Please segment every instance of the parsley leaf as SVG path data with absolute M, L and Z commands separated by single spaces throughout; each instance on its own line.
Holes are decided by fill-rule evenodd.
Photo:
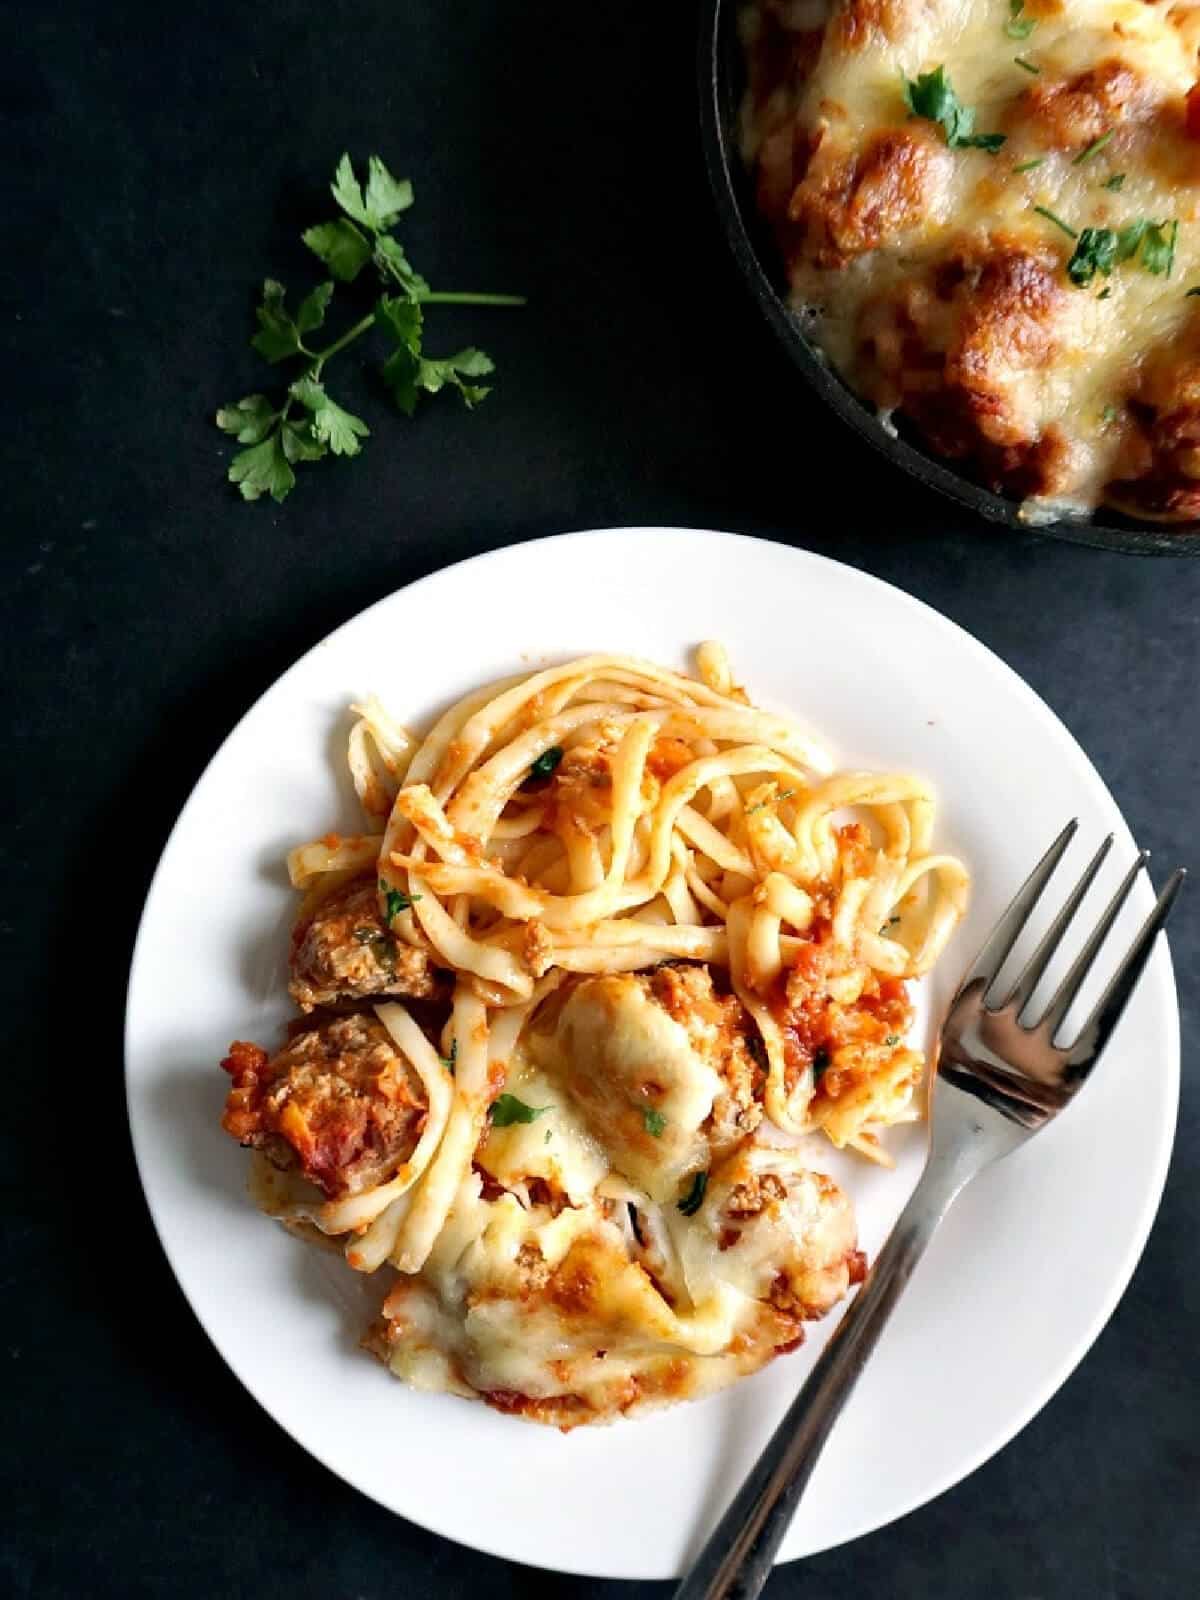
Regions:
M 1010 14 L 1009 20 L 1004 24 L 1004 32 L 1010 39 L 1021 40 L 1029 37 L 1037 25 L 1036 19 L 1022 17 L 1025 0 L 1010 0 L 1009 8 Z
M 280 424 L 280 436 L 286 458 L 290 463 L 322 459 L 328 452 L 328 445 L 314 435 L 311 421 L 285 421 Z
M 1119 235 L 1110 228 L 1083 228 L 1078 236 L 1075 249 L 1067 264 L 1067 275 L 1077 287 L 1085 287 L 1091 283 L 1097 272 L 1109 277 L 1118 258 Z
M 344 218 L 307 229 L 301 236 L 304 243 L 329 269 L 339 281 L 352 282 L 362 269 L 372 258 L 372 245 L 353 223 Z
M 891 1047 L 897 1045 L 900 1041 L 900 1036 L 897 1034 L 889 1034 L 884 1041 L 885 1045 Z
M 252 444 L 260 442 L 271 430 L 278 415 L 267 398 L 259 393 L 244 398 L 230 407 L 219 409 L 216 415 L 216 423 L 222 430 L 235 436 L 239 443 Z
M 692 1216 L 700 1209 L 705 1196 L 708 1184 L 708 1172 L 699 1172 L 694 1175 L 690 1188 L 687 1193 L 677 1204 L 677 1209 L 686 1216 Z
M 334 198 L 347 215 L 377 234 L 385 232 L 392 227 L 402 212 L 410 208 L 414 198 L 412 186 L 409 180 L 396 180 L 377 156 L 370 156 L 368 166 L 368 179 L 365 195 L 357 179 L 348 153 L 343 153 L 331 187 Z
M 383 295 L 376 304 L 375 314 L 376 323 L 380 328 L 413 354 L 419 354 L 423 332 L 423 313 L 420 303 L 406 298 Z
M 290 387 L 289 394 L 312 413 L 312 428 L 315 438 L 328 446 L 335 455 L 357 456 L 361 448 L 359 438 L 368 436 L 370 431 L 366 423 L 338 405 L 326 394 L 323 385 L 306 376 Z
M 499 1095 L 490 1108 L 489 1115 L 494 1126 L 505 1127 L 515 1124 L 531 1124 L 541 1115 L 550 1110 L 551 1106 L 532 1107 L 513 1095 L 506 1092 Z
M 399 243 L 389 235 L 377 238 L 374 253 L 375 263 L 383 276 L 392 278 L 409 296 L 419 299 L 429 296 L 431 291 L 428 281 L 413 269 Z
M 563 748 L 556 746 L 550 746 L 531 763 L 529 771 L 529 779 L 542 779 L 549 778 L 555 771 L 563 759 L 564 753 Z
M 471 409 L 490 393 L 490 387 L 466 383 L 463 379 L 490 375 L 494 370 L 494 363 L 481 351 L 471 346 L 447 358 L 422 359 L 418 386 L 434 395 L 448 385 L 458 390 L 467 408 Z
M 470 348 L 448 358 L 427 358 L 403 344 L 389 359 L 383 369 L 383 376 L 399 408 L 410 416 L 414 413 L 419 395 L 423 391 L 434 395 L 447 386 L 456 387 L 468 409 L 472 409 L 490 393 L 490 388 L 465 382 L 463 378 L 490 374 L 495 368 L 484 352 Z
M 1147 223 L 1141 239 L 1141 265 L 1154 275 L 1170 276 L 1173 269 L 1179 225 L 1178 220 L 1167 223 Z
M 452 1039 L 449 1055 L 445 1057 L 440 1057 L 441 1062 L 451 1076 L 455 1076 L 458 1049 L 457 1044 L 457 1039 Z
M 1007 140 L 1004 134 L 977 134 L 973 132 L 975 116 L 974 109 L 964 106 L 959 100 L 942 64 L 932 71 L 921 75 L 915 80 L 905 79 L 903 92 L 906 105 L 914 115 L 937 123 L 942 127 L 948 146 L 952 148 L 980 148 L 994 155 Z
M 422 898 L 420 895 L 411 896 L 390 886 L 385 880 L 379 879 L 379 888 L 385 899 L 385 919 L 389 925 L 399 915 L 410 908 L 414 902 Z
M 1103 186 L 1106 190 L 1117 192 L 1122 190 L 1126 177 L 1126 173 L 1117 173 L 1109 177 L 1105 182 Z
M 284 451 L 282 440 L 278 432 L 235 456 L 228 469 L 228 479 L 237 485 L 242 496 L 246 501 L 255 501 L 266 493 L 279 504 L 295 485 L 295 476 Z
M 666 1117 L 656 1109 L 649 1106 L 643 1106 L 642 1111 L 643 1120 L 646 1131 L 655 1138 L 660 1138 L 665 1130 L 667 1123 Z
M 263 300 L 256 312 L 259 330 L 250 343 L 272 365 L 298 354 L 306 354 L 302 336 L 323 324 L 326 310 L 333 293 L 333 285 L 330 281 L 317 286 L 301 303 L 294 318 L 287 312 L 284 285 L 268 278 L 263 284 Z
M 1045 157 L 1038 157 L 1018 165 L 1012 169 L 1015 174 L 1021 174 L 1034 170 L 1044 164 Z

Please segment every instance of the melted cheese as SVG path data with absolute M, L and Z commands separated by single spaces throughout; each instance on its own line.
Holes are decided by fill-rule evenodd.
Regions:
M 862 389 L 861 318 L 865 303 L 901 291 L 906 282 L 971 238 L 981 245 L 1001 237 L 1056 256 L 1064 293 L 1053 311 L 1054 359 L 1040 365 L 1013 348 L 997 378 L 1019 434 L 1033 441 L 1054 427 L 1069 443 L 1071 463 L 1058 498 L 1081 510 L 1093 508 L 1128 464 L 1129 428 L 1118 418 L 1147 354 L 1171 345 L 1200 312 L 1185 290 L 1200 280 L 1200 147 L 1184 133 L 1183 99 L 1196 80 L 1200 21 L 1196 7 L 1143 0 L 1028 0 L 1022 17 L 1037 24 L 1025 39 L 1008 38 L 1009 0 L 851 0 L 835 10 L 811 75 L 748 100 L 743 126 L 746 157 L 768 160 L 773 129 L 821 130 L 827 145 L 856 156 L 883 130 L 923 130 L 945 147 L 941 130 L 906 113 L 901 82 L 943 65 L 961 102 L 974 109 L 976 132 L 1005 131 L 1008 140 L 995 156 L 975 149 L 943 150 L 916 223 L 891 230 L 879 244 L 838 265 L 819 264 L 803 245 L 788 253 L 793 302 L 815 316 L 814 334 L 840 372 Z M 1078 232 L 1087 227 L 1116 229 L 1140 219 L 1180 222 L 1173 273 L 1158 277 L 1132 259 L 1084 289 L 1072 287 L 1064 271 L 1074 243 L 1034 206 L 1051 211 Z M 1114 61 L 1139 75 L 1141 100 L 1111 116 L 1112 135 L 1093 155 L 1080 159 L 1095 136 L 1081 144 L 1059 138 L 1038 98 Z M 745 31 L 752 46 L 763 9 L 800 32 L 817 26 L 812 5 L 784 7 L 762 0 Z M 836 17 L 849 11 L 877 22 L 856 31 L 852 46 Z M 1123 173 L 1119 193 L 1105 183 Z M 1038 69 L 1032 74 L 1015 61 L 1018 56 Z
M 709 1125 L 722 1080 L 705 1052 L 718 1050 L 719 1029 L 682 1026 L 653 998 L 645 979 L 623 975 L 581 981 L 553 1016 L 553 1028 L 524 1039 L 510 1061 L 508 1088 L 530 1106 L 547 1108 L 531 1123 L 490 1129 L 419 1275 L 401 1276 L 390 1292 L 371 1344 L 399 1377 L 419 1387 L 483 1396 L 499 1406 L 567 1426 L 710 1392 L 755 1369 L 797 1341 L 801 1318 L 819 1315 L 845 1293 L 855 1241 L 850 1204 L 834 1185 L 804 1169 L 797 1152 L 761 1149 L 747 1138 L 718 1160 Z M 706 1200 L 688 1217 L 676 1206 L 689 1174 L 712 1167 Z M 776 1179 L 769 1204 L 749 1216 L 744 1201 L 766 1172 Z M 554 1205 L 533 1200 L 534 1177 L 541 1177 L 559 1197 Z M 508 1191 L 484 1198 L 484 1173 Z M 646 1126 L 647 1107 L 663 1120 L 656 1134 Z
M 597 979 L 577 987 L 563 1007 L 555 1037 L 541 1045 L 546 1060 L 556 1063 L 572 1099 L 595 1137 L 605 1142 L 615 1168 L 657 1200 L 672 1201 L 679 1195 L 684 1175 L 704 1165 L 708 1148 L 700 1132 L 721 1087 L 721 1078 L 694 1047 L 688 1031 L 651 998 L 642 982 L 614 976 Z
M 539 1177 L 575 1205 L 587 1200 L 609 1171 L 609 1158 L 572 1103 L 563 1082 L 532 1066 L 521 1051 L 516 1051 L 506 1081 L 507 1089 L 538 1113 L 534 1122 L 491 1128 L 475 1159 L 499 1184 L 511 1190 Z

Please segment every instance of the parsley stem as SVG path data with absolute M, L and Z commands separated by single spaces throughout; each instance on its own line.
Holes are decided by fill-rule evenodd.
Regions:
M 526 297 L 506 294 L 462 292 L 428 292 L 417 296 L 421 304 L 463 304 L 519 307 L 527 304 Z
M 325 348 L 311 353 L 318 367 L 370 329 L 375 324 L 375 317 L 373 312 L 363 318 L 344 333 L 341 337 Z

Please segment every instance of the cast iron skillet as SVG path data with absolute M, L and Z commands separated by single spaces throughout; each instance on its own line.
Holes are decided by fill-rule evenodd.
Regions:
M 1109 510 L 1101 510 L 1108 522 L 1064 520 L 1031 524 L 1018 517 L 1018 504 L 970 481 L 902 436 L 894 437 L 822 359 L 785 302 L 782 270 L 770 236 L 758 220 L 737 143 L 737 113 L 743 86 L 742 54 L 735 26 L 739 0 L 702 0 L 699 51 L 701 118 L 706 161 L 717 205 L 731 248 L 768 320 L 800 370 L 830 407 L 883 455 L 921 481 L 989 520 L 1088 546 L 1144 554 L 1200 556 L 1200 525 L 1195 522 L 1168 527 L 1140 524 Z

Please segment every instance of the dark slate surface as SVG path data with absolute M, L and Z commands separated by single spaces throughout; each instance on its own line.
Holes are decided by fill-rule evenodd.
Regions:
M 194 1323 L 163 1262 L 142 1204 L 123 1123 L 119 1029 L 129 951 L 144 887 L 171 820 L 225 730 L 295 655 L 368 602 L 460 556 L 563 529 L 638 521 L 728 527 L 822 550 L 910 590 L 962 624 L 1023 673 L 1080 739 L 1160 866 L 1196 855 L 1200 563 L 1109 556 L 994 532 L 896 476 L 812 404 L 748 302 L 717 233 L 697 155 L 691 7 L 621 0 L 594 7 L 488 0 L 124 6 L 63 0 L 15 6 L 0 61 L 8 197 L 2 271 L 6 402 L 3 672 L 9 730 L 2 877 L 6 1036 L 3 1279 L 4 1408 L 0 1589 L 15 1596 L 542 1596 L 634 1594 L 638 1586 L 591 1584 L 506 1566 L 391 1518 L 310 1460 L 244 1395 Z M 776 1574 L 771 1596 L 1144 1599 L 1193 1593 L 1197 1568 L 1200 1120 L 1192 1071 L 1163 1210 L 1128 1296 L 1075 1377 L 1009 1448 L 938 1502 L 861 1542 Z M 414 259 L 440 283 L 527 291 L 527 312 L 440 315 L 445 345 L 477 337 L 500 364 L 498 392 L 475 417 L 443 401 L 412 424 L 391 420 L 349 361 L 348 390 L 377 429 L 363 462 L 315 468 L 285 509 L 240 504 L 221 481 L 226 449 L 207 417 L 258 379 L 246 341 L 252 287 L 268 270 L 299 283 L 309 276 L 294 234 L 322 211 L 321 182 L 345 147 L 383 153 L 419 187 L 408 235 Z M 1188 1058 L 1195 1044 L 1197 908 L 1185 904 L 1174 928 Z

